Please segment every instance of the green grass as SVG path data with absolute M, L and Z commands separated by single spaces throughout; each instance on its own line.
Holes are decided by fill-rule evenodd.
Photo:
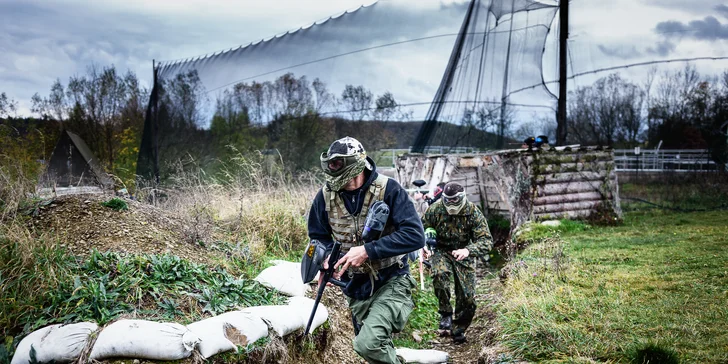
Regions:
M 403 347 L 415 349 L 428 349 L 432 346 L 428 343 L 436 337 L 436 330 L 438 327 L 440 317 L 438 313 L 438 301 L 433 291 L 431 278 L 427 272 L 425 274 L 425 290 L 420 290 L 419 281 L 417 281 L 417 287 L 413 290 L 412 294 L 415 307 L 410 315 L 403 331 L 393 337 L 393 342 L 395 347 Z M 416 262 L 412 262 L 410 267 L 414 276 L 417 271 Z M 419 343 L 415 341 L 412 334 L 415 332 L 423 339 Z M 420 276 L 416 275 L 415 279 L 418 280 Z
M 626 214 L 624 225 L 616 227 L 565 227 L 549 231 L 540 227 L 529 232 L 531 238 L 539 242 L 526 249 L 510 266 L 512 274 L 505 284 L 502 303 L 498 307 L 498 320 L 502 329 L 497 339 L 516 354 L 530 361 L 575 361 L 589 359 L 607 362 L 639 362 L 639 353 L 675 355 L 683 362 L 724 363 L 728 360 L 728 225 L 725 212 L 679 213 L 654 211 Z

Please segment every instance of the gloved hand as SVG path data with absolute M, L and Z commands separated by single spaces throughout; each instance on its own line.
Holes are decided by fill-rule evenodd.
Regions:
M 425 230 L 426 244 L 430 249 L 431 249 L 435 247 L 437 243 L 436 238 L 437 234 L 435 229 L 433 228 L 428 228 Z

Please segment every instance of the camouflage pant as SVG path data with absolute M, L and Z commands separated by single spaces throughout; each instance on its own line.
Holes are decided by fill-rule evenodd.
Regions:
M 450 315 L 454 313 L 450 301 L 451 296 L 450 289 L 451 275 L 454 279 L 455 299 L 456 305 L 453 320 L 453 334 L 457 334 L 465 331 L 470 325 L 475 314 L 476 307 L 475 298 L 476 281 L 475 266 L 476 262 L 474 256 L 470 256 L 458 262 L 448 251 L 435 249 L 431 258 L 433 283 L 435 294 L 439 302 L 439 312 L 443 315 Z

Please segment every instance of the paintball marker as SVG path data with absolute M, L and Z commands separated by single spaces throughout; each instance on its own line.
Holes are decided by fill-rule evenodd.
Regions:
M 326 255 L 326 251 L 322 244 L 316 240 L 312 240 L 306 249 L 302 260 L 301 269 L 302 276 L 304 284 L 312 281 L 321 268 Z M 345 287 L 346 284 L 333 278 L 334 270 L 334 266 L 339 258 L 341 246 L 341 242 L 335 242 L 328 260 L 328 267 L 324 272 L 323 276 L 319 284 L 315 302 L 305 330 L 304 335 L 308 334 L 318 306 L 318 305 L 328 282 L 340 287 Z

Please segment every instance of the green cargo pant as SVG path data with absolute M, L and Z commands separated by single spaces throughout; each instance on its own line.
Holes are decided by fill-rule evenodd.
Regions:
M 432 274 L 434 291 L 439 303 L 439 311 L 441 315 L 453 315 L 453 310 L 450 301 L 451 296 L 450 289 L 451 285 L 450 280 L 452 275 L 454 280 L 455 297 L 456 305 L 453 320 L 452 333 L 455 334 L 463 333 L 470 325 L 475 314 L 476 308 L 475 298 L 476 280 L 475 267 L 476 261 L 474 256 L 470 256 L 460 261 L 456 260 L 449 251 L 435 249 L 431 258 Z
M 361 329 L 353 342 L 354 350 L 369 363 L 375 364 L 382 363 L 405 363 L 397 357 L 392 341 L 392 334 L 402 331 L 414 306 L 411 294 L 416 283 L 409 274 L 392 278 L 376 291 L 373 296 L 365 300 L 356 300 L 349 297 L 349 306 Z

